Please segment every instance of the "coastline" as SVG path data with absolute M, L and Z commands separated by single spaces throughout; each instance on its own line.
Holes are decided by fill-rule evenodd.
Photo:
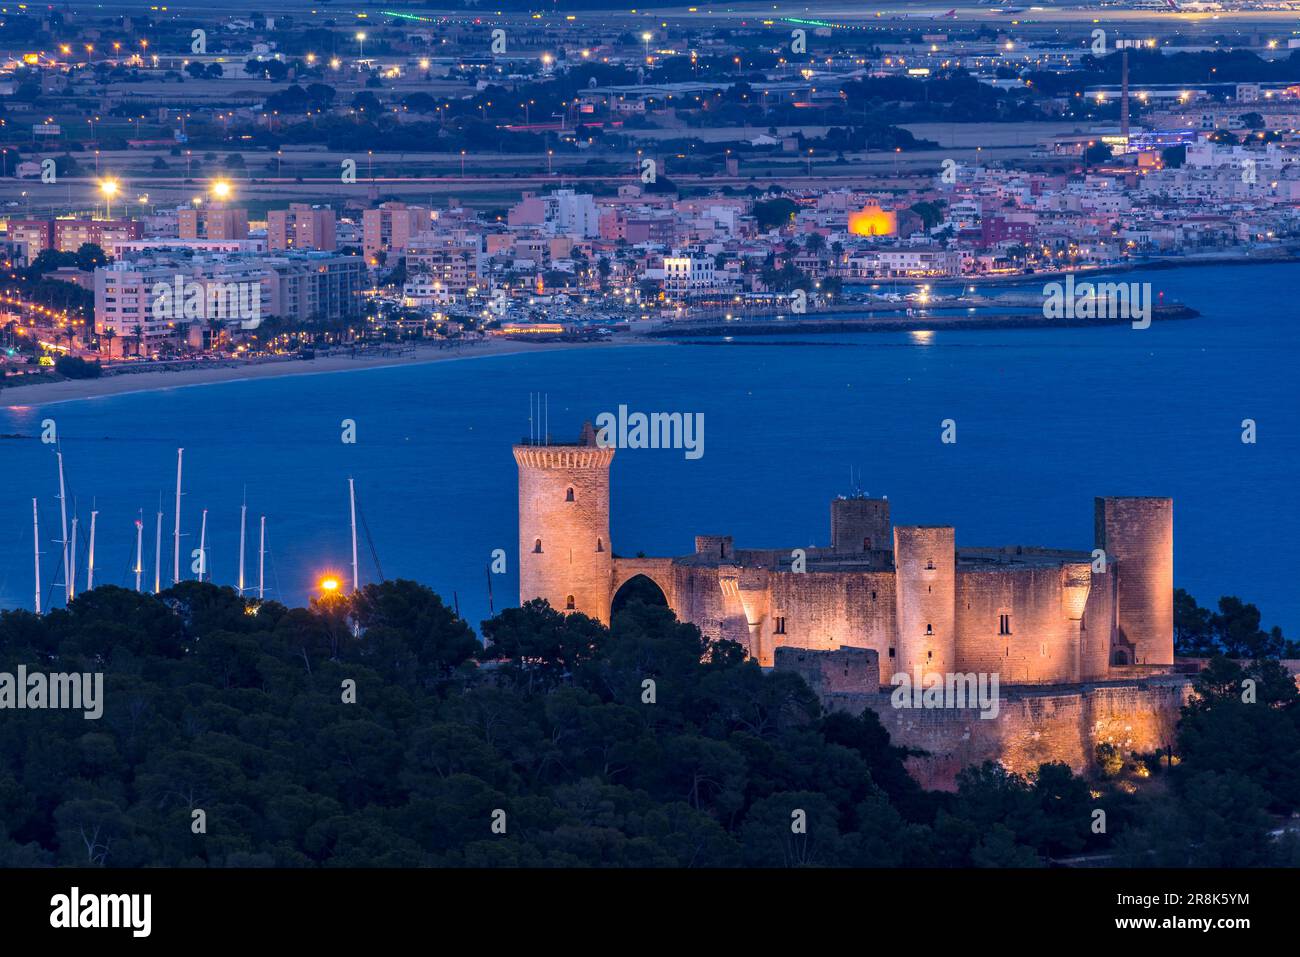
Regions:
M 669 323 L 602 342 L 530 342 L 512 339 L 490 339 L 480 345 L 450 351 L 419 344 L 408 354 L 353 357 L 344 355 L 324 356 L 311 360 L 293 360 L 123 373 L 90 379 L 12 385 L 0 390 L 0 408 L 28 408 L 90 399 L 276 377 L 326 374 L 487 357 L 573 349 L 680 344 L 709 344 L 682 340 L 721 335 L 746 337 L 790 333 L 896 332 L 935 329 L 1043 328 L 1048 324 L 1027 315 L 898 317 L 894 316 L 855 320 L 829 318 L 837 313 L 870 312 L 859 305 L 847 305 L 821 311 L 824 319 L 719 323 L 716 319 L 700 320 L 698 325 Z M 1073 274 L 1078 277 L 1144 270 L 1166 270 L 1189 266 L 1256 266 L 1300 263 L 1300 257 L 1288 255 L 1253 258 L 1220 256 L 1167 261 L 1158 260 L 1087 270 L 1045 272 L 1032 276 L 982 277 L 977 281 L 1007 287 L 1031 285 Z M 1198 316 L 1196 309 L 1158 308 L 1154 319 L 1180 319 Z M 1051 325 L 1094 326 L 1114 324 L 1115 320 L 1055 320 Z M 971 283 L 971 278 L 929 280 L 935 288 Z
M 0 390 L 0 408 L 29 408 L 90 399 L 269 378 L 330 374 L 441 362 L 561 350 L 639 345 L 663 345 L 667 343 L 633 339 L 617 339 L 612 342 L 556 342 L 536 343 L 499 339 L 464 349 L 444 350 L 429 346 L 418 346 L 409 354 L 366 357 L 326 356 L 310 360 L 294 360 L 219 366 L 207 369 L 166 370 L 125 373 L 92 379 L 67 380 L 13 386 Z

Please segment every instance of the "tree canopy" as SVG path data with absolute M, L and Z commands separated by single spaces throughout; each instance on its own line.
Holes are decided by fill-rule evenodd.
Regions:
M 1237 703 L 1241 664 L 1217 663 L 1183 721 L 1177 765 L 1128 754 L 1160 783 L 1130 795 L 1126 778 L 1089 783 L 1062 765 L 1046 765 L 1024 778 L 991 763 L 962 772 L 955 793 L 926 792 L 907 774 L 906 759 L 873 712 L 826 714 L 800 676 L 762 669 L 732 642 L 709 640 L 662 605 L 628 600 L 610 626 L 534 601 L 481 623 L 485 644 L 432 590 L 399 579 L 297 608 L 242 598 L 230 588 L 188 581 L 155 596 L 103 585 L 40 617 L 21 610 L 0 613 L 0 668 L 104 673 L 103 717 L 89 722 L 77 711 L 9 710 L 0 724 L 0 866 L 656 866 L 679 867 L 888 866 L 1037 866 L 1064 855 L 1123 852 L 1136 864 L 1151 858 L 1230 863 L 1296 863 L 1294 847 L 1267 835 L 1274 817 L 1300 805 L 1296 693 L 1285 672 L 1260 665 L 1258 703 Z M 1093 833 L 1093 812 L 1100 807 L 1110 816 L 1109 833 Z M 197 810 L 205 813 L 206 832 L 191 828 Z

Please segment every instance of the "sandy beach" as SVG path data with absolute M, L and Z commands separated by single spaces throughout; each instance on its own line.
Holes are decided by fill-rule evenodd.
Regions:
M 528 353 L 576 349 L 603 349 L 632 345 L 663 345 L 629 338 L 605 342 L 530 342 L 496 339 L 456 349 L 440 349 L 435 346 L 418 346 L 412 351 L 400 354 L 350 355 L 323 356 L 310 360 L 255 362 L 180 370 L 156 370 L 114 374 L 95 379 L 70 380 L 11 386 L 0 391 L 0 407 L 15 408 L 38 406 L 102 397 L 285 376 L 329 374 L 380 368 Z

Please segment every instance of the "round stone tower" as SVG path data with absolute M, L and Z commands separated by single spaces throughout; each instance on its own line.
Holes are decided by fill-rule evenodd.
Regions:
M 608 624 L 610 617 L 612 574 L 612 556 L 609 531 L 609 470 L 615 449 L 598 447 L 594 430 L 587 424 L 577 444 L 519 445 L 512 448 L 518 467 L 520 603 L 543 597 L 558 611 L 582 613 Z
M 917 667 L 924 674 L 956 672 L 955 611 L 955 539 L 953 527 L 894 526 L 895 581 L 897 617 L 897 653 L 896 670 L 912 675 Z
M 1120 663 L 1151 665 L 1173 664 L 1173 540 L 1172 499 L 1155 497 L 1105 497 L 1095 499 L 1095 522 L 1096 544 L 1106 552 L 1117 568 L 1117 605 L 1118 639 L 1124 655 L 1131 646 L 1134 660 Z

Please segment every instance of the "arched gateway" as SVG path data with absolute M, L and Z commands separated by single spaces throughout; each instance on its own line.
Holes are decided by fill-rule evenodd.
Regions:
M 669 558 L 636 558 L 630 559 L 614 558 L 613 563 L 613 573 L 611 583 L 611 605 L 621 589 L 635 578 L 645 578 L 656 586 L 663 595 L 668 607 L 681 617 L 676 599 L 674 583 L 673 560 Z

